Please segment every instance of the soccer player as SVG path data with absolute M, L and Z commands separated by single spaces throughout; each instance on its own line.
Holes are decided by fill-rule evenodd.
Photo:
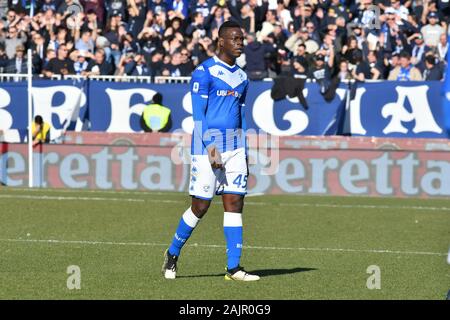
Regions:
M 162 271 L 165 279 L 176 279 L 177 261 L 182 248 L 201 219 L 207 212 L 214 194 L 222 195 L 224 210 L 224 230 L 227 246 L 227 264 L 225 280 L 253 281 L 259 280 L 259 276 L 247 273 L 240 265 L 243 239 L 242 214 L 247 184 L 248 172 L 245 139 L 246 124 L 244 110 L 244 103 L 248 85 L 247 75 L 235 62 L 243 51 L 243 34 L 239 25 L 231 21 L 226 21 L 220 26 L 218 43 L 219 53 L 198 66 L 193 73 L 190 84 L 193 108 L 194 130 L 192 137 L 191 156 L 191 176 L 189 192 L 192 198 L 191 206 L 184 213 L 180 221 L 171 245 L 166 251 Z

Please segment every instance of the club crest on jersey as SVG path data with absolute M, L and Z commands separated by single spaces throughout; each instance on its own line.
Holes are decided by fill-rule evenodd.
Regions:
M 216 94 L 218 95 L 216 96 L 224 96 L 222 97 L 229 96 L 233 96 L 240 99 L 241 95 L 238 91 L 230 90 L 217 90 Z

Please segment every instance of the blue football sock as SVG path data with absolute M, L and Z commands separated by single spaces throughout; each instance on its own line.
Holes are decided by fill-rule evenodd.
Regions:
M 226 240 L 227 246 L 227 268 L 231 269 L 235 268 L 239 266 L 242 250 L 243 236 L 242 217 L 241 213 L 225 212 L 224 215 L 224 232 Z
M 200 219 L 195 216 L 190 206 L 183 215 L 180 221 L 172 242 L 171 246 L 169 248 L 169 254 L 179 256 L 181 250 L 183 246 L 189 238 L 191 236 L 192 232 L 200 220 Z

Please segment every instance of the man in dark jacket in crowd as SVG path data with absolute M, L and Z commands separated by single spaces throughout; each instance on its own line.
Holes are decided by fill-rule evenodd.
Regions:
M 254 34 L 247 34 L 247 46 L 245 46 L 244 51 L 246 59 L 246 69 L 248 76 L 250 80 L 261 80 L 268 76 L 268 73 L 266 65 L 266 56 L 276 50 L 272 45 L 258 42 Z

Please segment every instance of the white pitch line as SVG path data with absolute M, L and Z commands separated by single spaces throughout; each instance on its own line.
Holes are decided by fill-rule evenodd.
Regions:
M 65 201 L 69 200 L 82 201 L 113 201 L 136 202 L 145 202 L 145 200 L 144 199 L 122 198 L 112 198 L 90 197 L 78 197 L 56 196 L 47 196 L 19 195 L 10 195 L 0 194 L 0 198 L 21 199 L 44 200 L 52 200 Z
M 403 251 L 379 249 L 356 249 L 334 248 L 317 248 L 295 247 L 274 247 L 252 246 L 243 246 L 244 249 L 267 250 L 279 250 L 302 251 L 318 251 L 331 252 L 362 253 L 390 254 L 407 255 L 424 255 L 445 256 L 448 254 L 446 253 L 415 251 Z M 136 246 L 165 247 L 169 245 L 165 243 L 130 242 L 97 241 L 76 240 L 38 239 L 0 239 L 0 242 L 11 242 L 34 243 L 61 244 L 70 244 L 93 245 L 102 245 L 125 246 Z M 187 247 L 194 247 L 217 248 L 224 249 L 227 247 L 223 245 L 207 244 L 188 244 Z
M 56 188 L 52 189 L 32 188 L 21 188 L 14 187 L 5 189 L 6 191 L 19 192 L 24 192 L 22 191 L 31 192 L 41 192 L 64 193 L 91 193 L 114 194 L 131 194 L 139 196 L 140 195 L 145 195 L 176 196 L 185 196 L 185 193 L 181 192 L 171 192 L 151 191 L 135 190 L 137 191 L 115 190 L 102 190 L 80 189 L 60 189 Z
M 378 205 L 360 205 L 356 204 L 352 205 L 338 204 L 325 204 L 303 203 L 282 203 L 260 202 L 246 201 L 245 205 L 268 206 L 294 207 L 341 208 L 350 208 L 373 209 L 402 210 L 416 210 L 421 211 L 425 210 L 436 211 L 450 211 L 450 207 L 413 206 L 400 206 Z M 136 202 L 174 203 L 182 204 L 187 202 L 183 200 L 150 199 L 133 198 L 87 197 L 61 196 L 16 195 L 0 194 L 0 198 L 44 200 L 55 200 L 62 201 L 66 200 L 71 201 L 75 200 L 84 201 L 113 201 Z
M 420 210 L 443 211 L 450 211 L 450 207 L 442 207 L 420 206 L 400 206 L 378 205 L 362 205 L 354 204 L 356 205 L 333 204 L 320 204 L 298 203 L 281 203 L 278 205 L 283 206 L 306 207 L 315 207 L 338 208 L 352 208 L 375 209 L 393 209 L 416 210 Z M 245 203 L 248 204 L 248 202 Z

